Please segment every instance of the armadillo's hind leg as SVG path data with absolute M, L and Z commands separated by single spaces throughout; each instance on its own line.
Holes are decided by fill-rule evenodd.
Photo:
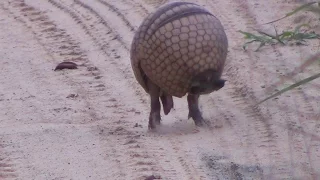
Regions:
M 148 87 L 149 93 L 151 100 L 151 109 L 149 117 L 149 126 L 148 124 L 149 129 L 153 129 L 157 127 L 156 126 L 160 124 L 161 117 L 160 114 L 161 107 L 159 98 L 160 94 L 160 88 L 148 79 L 147 81 L 147 85 Z
M 189 111 L 188 118 L 192 117 L 192 118 L 197 126 L 201 126 L 203 125 L 203 121 L 204 121 L 200 111 L 199 108 L 199 95 L 193 95 L 189 94 L 187 97 Z

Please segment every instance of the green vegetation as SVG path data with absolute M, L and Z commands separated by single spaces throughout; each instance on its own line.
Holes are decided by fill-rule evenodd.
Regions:
M 279 35 L 276 29 L 275 30 L 276 35 L 272 35 L 265 32 L 259 31 L 257 32 L 262 35 L 256 35 L 248 32 L 240 31 L 239 32 L 245 35 L 245 39 L 249 39 L 249 41 L 245 43 L 244 42 L 243 48 L 245 51 L 248 45 L 249 44 L 255 42 L 259 42 L 260 44 L 258 48 L 254 51 L 257 51 L 262 47 L 268 44 L 272 45 L 275 44 L 280 43 L 284 45 L 288 44 L 288 43 L 293 41 L 297 45 L 307 45 L 305 44 L 304 44 L 306 39 L 316 39 L 320 38 L 320 35 L 313 32 L 301 32 L 301 28 L 304 27 L 309 27 L 309 25 L 305 24 L 303 24 L 298 26 L 293 30 L 285 31 Z
M 298 26 L 293 30 L 289 30 L 285 31 L 279 34 L 275 28 L 275 36 L 261 31 L 256 31 L 260 34 L 257 35 L 250 32 L 238 31 L 243 34 L 245 39 L 250 40 L 244 44 L 242 49 L 246 50 L 249 43 L 250 44 L 256 42 L 260 43 L 258 47 L 255 51 L 259 51 L 260 48 L 267 45 L 271 45 L 278 44 L 286 45 L 293 42 L 293 44 L 298 45 L 305 45 L 306 40 L 311 39 L 319 39 L 320 35 L 314 32 L 310 31 L 301 31 L 301 28 L 304 27 L 310 28 L 309 24 L 302 24 Z M 301 11 L 308 11 L 314 13 L 320 17 L 320 2 L 312 2 L 301 5 L 292 11 L 293 12 L 287 13 L 283 18 L 278 19 L 265 24 L 273 23 L 279 21 L 295 14 Z M 297 82 L 269 96 L 260 101 L 255 105 L 258 105 L 270 99 L 280 95 L 297 87 L 307 83 L 320 77 L 320 72 L 316 74 L 304 79 Z M 307 63 L 303 63 L 309 65 L 318 60 L 320 63 L 320 53 L 317 54 L 307 59 Z M 313 5 L 317 4 L 317 6 Z

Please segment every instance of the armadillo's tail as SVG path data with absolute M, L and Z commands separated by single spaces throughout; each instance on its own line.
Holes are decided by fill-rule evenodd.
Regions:
M 169 95 L 164 94 L 163 93 L 160 97 L 163 107 L 164 114 L 167 115 L 173 107 L 174 106 L 173 101 L 173 97 Z

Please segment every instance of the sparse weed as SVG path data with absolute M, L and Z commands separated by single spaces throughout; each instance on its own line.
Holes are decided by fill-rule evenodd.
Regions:
M 279 35 L 276 29 L 275 30 L 276 35 L 272 35 L 262 31 L 256 31 L 261 35 L 256 35 L 252 33 L 242 31 L 238 31 L 241 33 L 245 35 L 245 37 L 244 38 L 250 40 L 242 45 L 243 49 L 246 50 L 248 46 L 248 44 L 256 42 L 259 42 L 260 44 L 256 50 L 254 51 L 258 51 L 260 48 L 269 44 L 270 45 L 278 44 L 279 43 L 283 45 L 292 44 L 301 45 L 305 45 L 307 39 L 316 39 L 320 38 L 320 35 L 315 33 L 316 32 L 310 32 L 306 31 L 302 32 L 301 29 L 303 27 L 309 27 L 309 25 L 307 24 L 303 24 L 298 26 L 293 30 L 291 30 L 285 31 Z
M 308 24 L 303 24 L 298 26 L 293 30 L 285 31 L 278 35 L 276 28 L 275 31 L 275 35 L 271 35 L 267 33 L 260 31 L 256 31 L 261 35 L 256 35 L 252 33 L 242 31 L 238 31 L 245 35 L 245 39 L 249 39 L 250 40 L 244 44 L 242 49 L 246 50 L 248 44 L 255 42 L 261 43 L 255 51 L 258 51 L 262 47 L 266 45 L 271 44 L 269 45 L 280 43 L 286 45 L 292 42 L 297 45 L 305 45 L 306 40 L 311 39 L 319 39 L 320 35 L 310 31 L 301 31 L 302 27 L 306 27 L 310 28 Z M 283 18 L 278 19 L 265 24 L 273 23 L 279 21 L 295 14 L 301 11 L 306 10 L 314 13 L 320 16 L 320 2 L 312 2 L 301 5 L 292 11 L 293 12 L 287 13 Z M 297 87 L 310 82 L 320 77 L 320 72 L 316 74 L 295 83 L 269 96 L 260 101 L 255 105 L 258 105 L 270 99 L 280 95 Z M 311 66 L 312 62 L 319 61 L 320 63 L 320 53 L 319 53 L 309 58 L 306 62 Z M 317 3 L 318 6 L 312 6 Z
M 273 37 L 268 36 L 264 35 L 256 35 L 248 32 L 240 31 L 239 32 L 245 35 L 245 39 L 246 39 L 250 40 L 242 45 L 244 46 L 242 46 L 245 51 L 248 46 L 248 44 L 256 42 L 259 42 L 260 43 L 259 47 L 254 51 L 257 51 L 262 47 L 268 44 L 273 44 L 277 43 L 275 42 Z

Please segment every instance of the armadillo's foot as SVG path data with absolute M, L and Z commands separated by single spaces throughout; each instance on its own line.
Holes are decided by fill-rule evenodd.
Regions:
M 157 86 L 149 80 L 148 81 L 147 83 L 151 100 L 151 111 L 149 117 L 149 126 L 148 124 L 149 129 L 153 129 L 157 127 L 156 126 L 160 124 L 161 117 L 160 114 L 161 107 L 159 98 L 160 94 L 160 90 L 158 86 Z
M 153 113 L 151 112 L 149 117 L 149 121 L 148 128 L 151 129 L 155 129 L 159 124 L 160 126 L 161 117 L 159 112 L 159 114 L 157 113 Z
M 190 93 L 187 97 L 188 103 L 189 112 L 188 117 L 189 118 L 191 117 L 194 121 L 197 127 L 198 126 L 203 126 L 204 124 L 204 120 L 199 109 L 198 103 L 199 101 L 198 102 L 199 98 L 199 95 L 190 95 Z

